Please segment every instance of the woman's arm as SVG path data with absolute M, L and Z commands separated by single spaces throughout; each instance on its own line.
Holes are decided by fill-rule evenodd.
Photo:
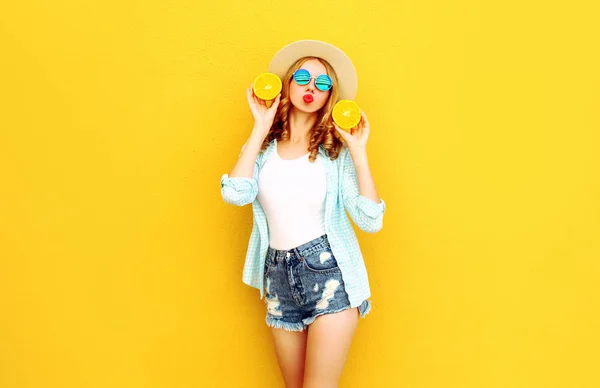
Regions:
M 340 182 L 341 197 L 345 207 L 355 224 L 362 230 L 373 234 L 382 228 L 384 214 L 386 206 L 384 200 L 379 197 L 372 178 L 365 153 L 360 156 L 356 156 L 352 155 L 352 151 L 348 151 L 344 154 Z
M 239 155 L 238 156 L 238 160 L 229 175 L 229 177 L 243 177 L 252 178 L 254 165 L 260 152 L 263 140 L 255 136 L 252 135 L 243 146 Z
M 258 172 L 257 158 L 261 150 L 262 144 L 270 129 L 274 119 L 280 100 L 281 94 L 278 95 L 271 107 L 267 108 L 266 103 L 255 96 L 252 90 L 252 86 L 246 89 L 248 103 L 255 121 L 254 127 L 248 140 L 243 146 L 236 163 L 230 174 L 224 174 L 221 178 L 221 193 L 225 202 L 235 205 L 240 206 L 253 202 L 258 193 L 258 184 L 257 180 Z
M 376 189 L 374 181 L 369 167 L 366 149 L 354 150 L 356 151 L 350 150 L 351 157 L 354 163 L 360 194 L 377 203 L 380 203 L 380 198 Z
M 370 130 L 370 126 L 365 114 L 361 111 L 362 119 L 357 128 L 353 128 L 349 134 L 333 124 L 346 142 L 348 149 L 342 156 L 341 195 L 345 207 L 353 220 L 361 230 L 372 233 L 379 231 L 382 227 L 383 216 L 386 206 L 385 202 L 379 196 L 369 167 L 366 149 L 366 145 Z
M 258 173 L 258 169 L 257 158 L 261 148 L 262 142 L 259 137 L 251 136 L 242 148 L 235 165 L 230 174 L 224 174 L 221 178 L 221 193 L 225 202 L 238 206 L 243 206 L 254 201 L 258 193 L 258 183 L 257 179 Z

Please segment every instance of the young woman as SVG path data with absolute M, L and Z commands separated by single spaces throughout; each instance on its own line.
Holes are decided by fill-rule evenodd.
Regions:
M 363 111 L 360 123 L 348 133 L 332 122 L 332 108 L 339 99 L 354 99 L 357 82 L 356 72 L 349 58 L 339 49 L 325 42 L 305 40 L 288 44 L 276 54 L 269 67 L 269 71 L 279 75 L 283 83 L 282 91 L 270 107 L 256 97 L 251 87 L 247 89 L 247 99 L 254 118 L 254 127 L 232 171 L 221 178 L 221 192 L 225 202 L 240 206 L 253 203 L 253 226 L 243 272 L 243 282 L 259 290 L 266 303 L 266 324 L 271 327 L 278 362 L 287 387 L 336 387 L 340 378 L 359 317 L 364 317 L 371 309 L 368 277 L 359 245 L 346 211 L 361 230 L 373 233 L 381 230 L 385 203 L 378 195 L 368 164 L 366 146 L 370 130 L 369 123 Z

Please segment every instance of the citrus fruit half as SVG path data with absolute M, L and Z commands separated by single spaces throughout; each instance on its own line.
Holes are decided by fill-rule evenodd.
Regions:
M 361 118 L 361 114 L 359 106 L 355 102 L 351 100 L 339 100 L 335 105 L 332 112 L 332 116 L 335 123 L 341 128 L 347 130 L 352 128 L 356 126 L 359 122 Z
M 275 99 L 280 92 L 282 88 L 282 82 L 280 78 L 275 74 L 271 73 L 262 73 L 256 77 L 253 84 L 254 94 L 259 98 L 263 100 L 271 100 Z

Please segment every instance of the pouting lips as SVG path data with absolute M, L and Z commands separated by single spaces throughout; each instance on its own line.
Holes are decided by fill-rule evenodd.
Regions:
M 305 94 L 303 97 L 304 102 L 306 103 L 310 103 L 314 101 L 314 99 L 312 95 L 310 94 Z

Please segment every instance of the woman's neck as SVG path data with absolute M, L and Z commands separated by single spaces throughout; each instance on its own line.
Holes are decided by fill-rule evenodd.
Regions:
M 312 113 L 303 112 L 293 107 L 292 108 L 289 113 L 288 119 L 290 134 L 290 142 L 293 143 L 309 142 L 312 129 L 317 121 L 318 115 L 316 112 Z

